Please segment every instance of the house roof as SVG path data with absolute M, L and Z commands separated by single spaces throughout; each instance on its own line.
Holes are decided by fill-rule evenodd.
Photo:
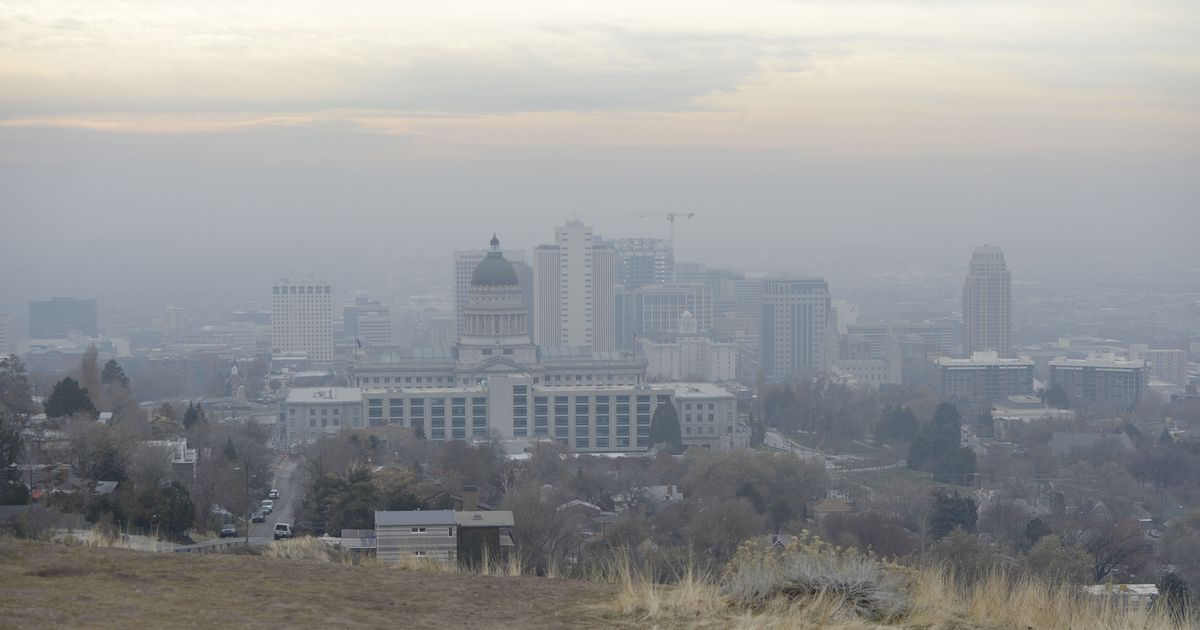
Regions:
M 848 512 L 852 510 L 850 503 L 844 499 L 834 498 L 826 498 L 815 504 L 814 511 L 820 513 L 843 512 Z
M 413 526 L 436 525 L 456 525 L 454 510 L 414 510 L 412 511 L 375 511 L 375 528 L 382 526 Z
M 1133 451 L 1134 447 L 1128 435 L 1122 432 L 1113 434 L 1099 433 L 1078 433 L 1056 432 L 1052 434 L 1049 444 L 1054 453 L 1066 453 L 1076 449 L 1088 449 L 1106 440 L 1111 440 L 1126 450 Z
M 458 511 L 453 513 L 455 520 L 460 527 L 513 527 L 515 522 L 512 511 Z

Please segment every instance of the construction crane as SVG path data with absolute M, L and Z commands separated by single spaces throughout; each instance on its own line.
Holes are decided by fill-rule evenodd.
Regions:
M 670 233 L 669 240 L 671 259 L 671 281 L 675 280 L 674 266 L 675 256 L 674 244 L 675 224 L 676 219 L 681 217 L 687 219 L 694 218 L 695 212 L 655 212 L 653 213 L 643 213 L 638 216 L 643 218 L 652 217 L 666 217 L 670 224 Z
M 695 213 L 691 212 L 684 213 L 682 212 L 655 212 L 653 213 L 643 213 L 638 216 L 644 218 L 657 216 L 662 217 L 666 217 L 670 224 L 670 241 L 673 254 L 674 240 L 675 219 L 680 217 L 689 219 L 694 217 Z

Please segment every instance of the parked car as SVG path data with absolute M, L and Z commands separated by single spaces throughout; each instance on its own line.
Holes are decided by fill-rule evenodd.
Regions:
M 227 523 L 222 526 L 219 536 L 222 538 L 229 537 L 233 537 L 237 535 L 237 531 L 235 525 L 231 523 Z
M 326 533 L 326 528 L 323 524 L 319 524 L 311 522 L 297 522 L 292 527 L 292 532 L 293 536 L 305 536 L 320 537 Z
M 279 498 L 279 491 L 276 489 L 271 489 L 268 494 L 268 498 L 273 500 Z
M 291 526 L 286 523 L 276 523 L 274 529 L 274 539 L 277 540 L 283 538 L 292 538 L 292 533 Z
M 271 514 L 273 511 L 273 501 L 269 499 L 264 499 L 261 503 L 261 509 L 267 514 Z
M 255 511 L 252 515 L 251 521 L 254 523 L 258 523 L 265 522 L 265 513 L 260 510 L 259 511 Z

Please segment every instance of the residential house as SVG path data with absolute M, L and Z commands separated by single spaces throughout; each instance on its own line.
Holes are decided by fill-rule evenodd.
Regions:
M 478 564 L 486 554 L 493 558 L 504 558 L 513 545 L 511 530 L 514 524 L 511 511 L 491 511 L 415 510 L 411 511 L 376 511 L 375 516 L 375 541 L 378 559 L 385 562 L 398 562 L 408 559 L 428 560 L 448 565 L 457 561 L 461 564 Z

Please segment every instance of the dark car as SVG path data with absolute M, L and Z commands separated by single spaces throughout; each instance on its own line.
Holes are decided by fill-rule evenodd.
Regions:
M 307 536 L 320 537 L 326 533 L 326 529 L 325 525 L 311 522 L 297 522 L 292 525 L 291 530 L 292 535 L 296 537 Z
M 236 526 L 230 523 L 222 525 L 219 536 L 222 538 L 229 537 L 233 537 L 237 535 Z
M 258 523 L 265 522 L 265 515 L 261 510 L 253 513 L 251 520 L 254 523 Z

